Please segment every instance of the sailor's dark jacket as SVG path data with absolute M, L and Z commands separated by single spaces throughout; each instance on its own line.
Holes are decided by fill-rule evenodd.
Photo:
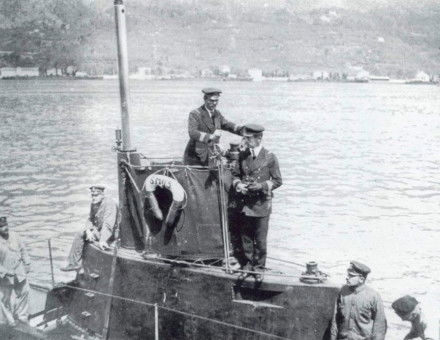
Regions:
M 245 195 L 239 193 L 232 197 L 232 201 L 230 207 L 236 208 L 247 216 L 258 217 L 264 217 L 270 215 L 272 208 L 272 204 L 273 190 L 282 185 L 282 178 L 277 157 L 274 154 L 263 147 L 256 158 L 254 159 L 248 150 L 240 152 L 239 159 L 236 166 L 232 172 L 234 193 L 238 183 L 244 183 L 257 182 L 262 184 L 262 190 L 254 193 L 249 193 Z
M 213 119 L 209 114 L 204 105 L 202 106 L 190 112 L 188 120 L 188 131 L 190 139 L 186 147 L 184 155 L 184 163 L 191 165 L 201 165 L 205 166 L 208 165 L 208 160 L 209 148 L 212 147 L 213 141 L 209 139 L 216 129 L 225 130 L 239 135 L 241 127 L 229 121 L 217 110 L 213 111 Z

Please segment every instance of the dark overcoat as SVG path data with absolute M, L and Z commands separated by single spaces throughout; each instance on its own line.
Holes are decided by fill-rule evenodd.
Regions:
M 256 158 L 254 160 L 249 150 L 241 152 L 239 156 L 239 161 L 233 172 L 233 185 L 235 189 L 239 182 L 246 183 L 255 182 L 263 184 L 261 191 L 244 195 L 238 194 L 236 198 L 236 208 L 242 213 L 247 216 L 256 217 L 263 217 L 271 215 L 273 190 L 282 185 L 282 179 L 277 158 L 274 154 L 263 147 Z
M 208 166 L 208 160 L 209 150 L 214 143 L 209 137 L 218 129 L 225 130 L 236 134 L 240 134 L 241 127 L 227 120 L 218 110 L 214 110 L 212 119 L 203 104 L 202 106 L 190 112 L 188 120 L 188 132 L 190 139 L 186 147 L 184 155 L 184 164 L 193 165 L 197 165 Z

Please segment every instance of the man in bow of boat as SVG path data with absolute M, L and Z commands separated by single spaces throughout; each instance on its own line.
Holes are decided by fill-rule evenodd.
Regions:
M 218 145 L 221 135 L 221 130 L 225 130 L 235 134 L 240 135 L 241 131 L 241 126 L 235 124 L 227 120 L 216 108 L 222 91 L 215 88 L 204 88 L 202 91 L 204 95 L 204 104 L 198 108 L 190 112 L 188 120 L 188 131 L 190 139 L 186 147 L 184 154 L 184 164 L 200 166 L 208 166 L 210 157 L 220 151 Z
M 92 203 L 91 201 L 90 213 L 84 229 L 76 234 L 68 257 L 68 264 L 60 270 L 67 271 L 73 271 L 81 269 L 81 262 L 84 245 L 86 241 L 95 243 L 103 250 L 109 250 L 109 244 L 112 240 L 115 228 L 118 222 L 118 204 L 111 198 L 104 195 L 105 185 L 93 185 L 89 188 L 91 193 Z
M 283 185 L 277 157 L 262 146 L 262 140 L 264 127 L 256 124 L 246 124 L 243 133 L 247 149 L 239 153 L 239 160 L 232 172 L 233 178 L 232 183 L 236 193 L 235 198 L 231 203 L 234 212 L 231 218 L 231 236 L 235 255 L 243 271 L 256 271 L 255 277 L 256 281 L 262 281 L 265 267 L 267 250 L 267 236 L 272 205 L 273 190 Z
M 387 327 L 383 304 L 380 295 L 375 291 L 365 284 L 366 279 L 371 270 L 368 266 L 353 260 L 347 270 L 346 285 L 342 287 L 337 299 L 331 329 L 331 340 L 384 340 Z
M 423 311 L 422 305 L 413 297 L 409 295 L 406 295 L 394 301 L 391 306 L 396 313 L 402 320 L 411 322 L 411 330 L 404 338 L 404 340 L 414 339 L 431 340 L 440 340 L 440 329 L 439 320 L 429 320 Z
M 30 270 L 30 259 L 27 251 L 18 234 L 9 230 L 7 217 L 0 217 L 0 325 L 7 325 L 13 327 L 17 326 L 17 322 L 27 324 L 29 315 L 29 285 L 27 279 L 27 274 Z M 12 291 L 15 291 L 15 301 L 12 301 Z

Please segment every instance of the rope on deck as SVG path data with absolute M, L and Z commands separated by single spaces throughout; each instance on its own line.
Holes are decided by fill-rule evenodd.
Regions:
M 197 267 L 213 269 L 219 269 L 223 270 L 226 268 L 211 265 L 195 263 L 196 262 L 189 262 L 185 261 L 166 258 L 160 257 L 155 257 L 155 259 L 158 259 L 167 262 L 178 264 L 180 264 L 192 267 Z M 301 278 L 301 276 L 299 275 L 289 275 L 281 273 L 271 273 L 266 271 L 264 272 L 251 271 L 247 270 L 237 269 L 232 270 L 237 273 L 242 273 L 252 275 L 258 274 L 262 274 L 266 276 L 278 277 L 293 278 Z

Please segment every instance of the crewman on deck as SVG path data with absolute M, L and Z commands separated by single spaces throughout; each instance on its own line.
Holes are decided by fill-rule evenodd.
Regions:
M 273 190 L 283 185 L 277 157 L 271 152 L 263 147 L 262 142 L 264 127 L 256 124 L 246 124 L 243 133 L 247 149 L 239 153 L 239 160 L 232 172 L 233 178 L 232 184 L 237 194 L 236 199 L 232 202 L 236 215 L 231 226 L 231 232 L 234 254 L 240 264 L 242 270 L 258 272 L 255 276 L 256 281 L 262 281 L 265 267 L 267 250 L 267 236 L 269 224 L 269 219 L 272 209 Z
M 366 279 L 371 270 L 368 266 L 356 261 L 352 261 L 347 271 L 346 285 L 342 287 L 337 299 L 331 329 L 331 340 L 384 340 L 387 328 L 383 305 L 380 295 L 365 284 Z
M 218 145 L 221 135 L 221 130 L 225 130 L 235 134 L 241 135 L 241 126 L 235 124 L 227 120 L 216 108 L 222 91 L 215 88 L 204 88 L 202 91 L 204 95 L 204 104 L 198 108 L 190 112 L 188 120 L 188 131 L 190 139 L 186 147 L 184 154 L 184 164 L 202 166 L 208 166 L 210 157 L 219 151 Z
M 29 315 L 29 286 L 27 278 L 27 273 L 29 273 L 31 262 L 27 251 L 18 234 L 9 230 L 7 217 L 0 217 L 0 325 L 7 326 L 16 327 L 17 323 L 27 324 Z M 12 298 L 12 291 L 15 291 L 15 302 Z
M 440 340 L 440 327 L 437 313 L 437 319 L 433 318 L 429 319 L 427 317 L 423 312 L 422 305 L 413 297 L 409 295 L 406 295 L 392 302 L 392 307 L 396 313 L 402 320 L 411 322 L 411 330 L 404 338 L 404 340 L 414 339 L 431 340 Z
M 112 198 L 105 196 L 105 185 L 93 185 L 90 187 L 91 199 L 92 199 L 89 216 L 84 229 L 76 234 L 68 257 L 68 264 L 60 270 L 67 271 L 73 271 L 81 269 L 81 261 L 83 252 L 83 248 L 86 241 L 96 243 L 98 247 L 104 250 L 108 250 L 110 246 L 109 245 L 113 239 L 115 228 L 118 222 L 118 205 Z

